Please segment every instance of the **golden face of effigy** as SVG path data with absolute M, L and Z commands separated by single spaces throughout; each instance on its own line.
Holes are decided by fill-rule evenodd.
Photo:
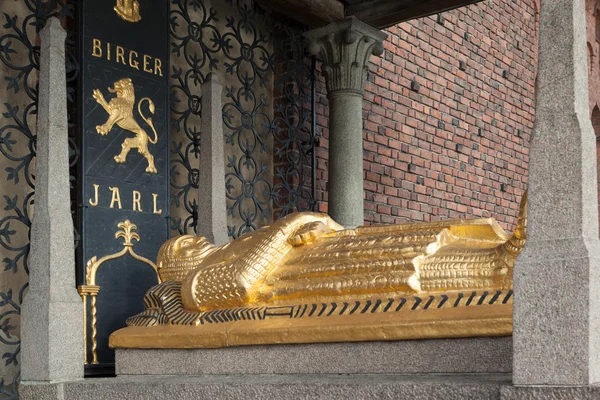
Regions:
M 367 226 L 346 230 L 324 214 L 310 213 L 293 214 L 220 247 L 213 246 L 203 238 L 186 235 L 168 240 L 160 250 L 157 264 L 163 282 L 146 294 L 146 311 L 128 320 L 128 327 L 111 336 L 111 345 L 118 347 L 156 347 L 157 339 L 167 347 L 218 347 L 244 344 L 403 339 L 410 338 L 504 335 L 512 333 L 512 269 L 526 239 L 526 194 L 522 202 L 518 227 L 513 235 L 508 234 L 492 219 L 459 220 L 384 226 Z

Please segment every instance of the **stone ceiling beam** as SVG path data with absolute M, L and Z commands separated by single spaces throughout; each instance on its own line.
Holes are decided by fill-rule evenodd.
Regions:
M 338 0 L 259 0 L 259 3 L 263 6 L 271 9 L 293 19 L 309 26 L 318 26 L 325 25 L 331 22 L 344 18 L 344 4 Z
M 262 6 L 271 9 L 297 21 L 312 27 L 322 26 L 335 21 L 340 20 L 346 16 L 354 16 L 358 19 L 376 28 L 381 29 L 406 21 L 439 13 L 479 2 L 484 0 L 346 0 L 342 1 L 338 0 L 258 0 Z
M 346 16 L 354 16 L 358 19 L 376 28 L 381 29 L 406 21 L 435 14 L 476 3 L 483 0 L 347 0 L 348 5 L 345 10 Z

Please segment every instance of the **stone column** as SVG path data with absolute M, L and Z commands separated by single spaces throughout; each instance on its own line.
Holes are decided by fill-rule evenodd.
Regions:
M 210 72 L 202 86 L 202 110 L 200 158 L 198 224 L 197 235 L 205 237 L 211 242 L 217 245 L 222 245 L 228 242 L 227 225 L 225 173 L 224 152 L 223 124 L 221 99 L 223 88 L 216 75 Z
M 65 43 L 66 33 L 61 26 L 59 20 L 53 17 L 48 20 L 44 29 L 40 33 L 41 43 L 38 111 L 37 127 L 35 207 L 31 230 L 30 277 L 29 290 L 23 302 L 21 335 L 22 343 L 22 381 L 52 381 L 73 380 L 83 377 L 84 357 L 83 340 L 83 304 L 76 291 L 73 224 L 70 203 L 66 80 L 65 69 Z
M 305 33 L 305 37 L 310 40 L 309 52 L 314 55 L 318 54 L 323 61 L 323 70 L 326 80 L 329 103 L 329 138 L 328 203 L 329 213 L 333 219 L 347 228 L 353 228 L 364 224 L 363 181 L 362 108 L 363 88 L 367 75 L 370 55 L 380 55 L 384 52 L 382 43 L 388 35 L 352 17 L 344 19 Z
M 536 97 L 536 122 L 531 142 L 529 172 L 528 242 L 514 269 L 514 356 L 513 380 L 516 385 L 586 385 L 600 382 L 600 245 L 598 235 L 598 218 L 595 137 L 589 117 L 585 14 L 585 0 L 542 0 L 540 14 L 540 45 Z

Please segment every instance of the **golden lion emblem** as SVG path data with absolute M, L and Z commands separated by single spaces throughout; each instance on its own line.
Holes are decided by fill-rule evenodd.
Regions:
M 126 138 L 121 145 L 122 149 L 121 153 L 114 157 L 116 163 L 124 163 L 129 152 L 133 149 L 137 149 L 138 153 L 145 157 L 148 162 L 146 172 L 151 173 L 157 173 L 154 162 L 154 158 L 148 149 L 148 143 L 156 144 L 158 139 L 157 133 L 153 125 L 151 118 L 144 116 L 141 110 L 141 106 L 143 102 L 148 101 L 150 113 L 154 114 L 155 108 L 153 101 L 147 97 L 142 98 L 138 103 L 138 112 L 141 117 L 151 128 L 154 134 L 154 140 L 152 140 L 136 121 L 133 116 L 133 108 L 135 104 L 135 94 L 133 84 L 131 78 L 125 78 L 115 82 L 112 88 L 107 88 L 110 93 L 116 93 L 116 97 L 107 102 L 104 97 L 101 91 L 96 88 L 93 92 L 93 97 L 105 110 L 109 115 L 108 120 L 102 125 L 95 126 L 97 131 L 100 135 L 107 135 L 116 123 L 121 128 L 135 134 L 135 138 Z

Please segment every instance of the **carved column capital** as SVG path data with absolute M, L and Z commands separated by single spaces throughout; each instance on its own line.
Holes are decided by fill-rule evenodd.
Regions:
M 323 72 L 325 76 L 328 93 L 340 90 L 349 91 L 355 91 L 361 95 L 367 75 L 369 58 L 372 54 L 378 56 L 383 54 L 383 42 L 387 36 L 387 34 L 360 21 L 352 16 L 330 24 L 324 27 L 312 30 L 303 35 L 310 40 L 308 51 L 313 55 L 319 55 L 323 62 Z
M 363 179 L 362 114 L 363 88 L 367 75 L 370 55 L 381 55 L 383 51 L 383 41 L 388 35 L 352 17 L 348 17 L 325 26 L 305 33 L 305 37 L 310 40 L 308 51 L 314 55 L 318 54 L 323 61 L 323 74 L 325 75 L 329 101 L 329 183 L 328 212 L 333 219 L 347 228 L 354 228 L 364 224 Z

